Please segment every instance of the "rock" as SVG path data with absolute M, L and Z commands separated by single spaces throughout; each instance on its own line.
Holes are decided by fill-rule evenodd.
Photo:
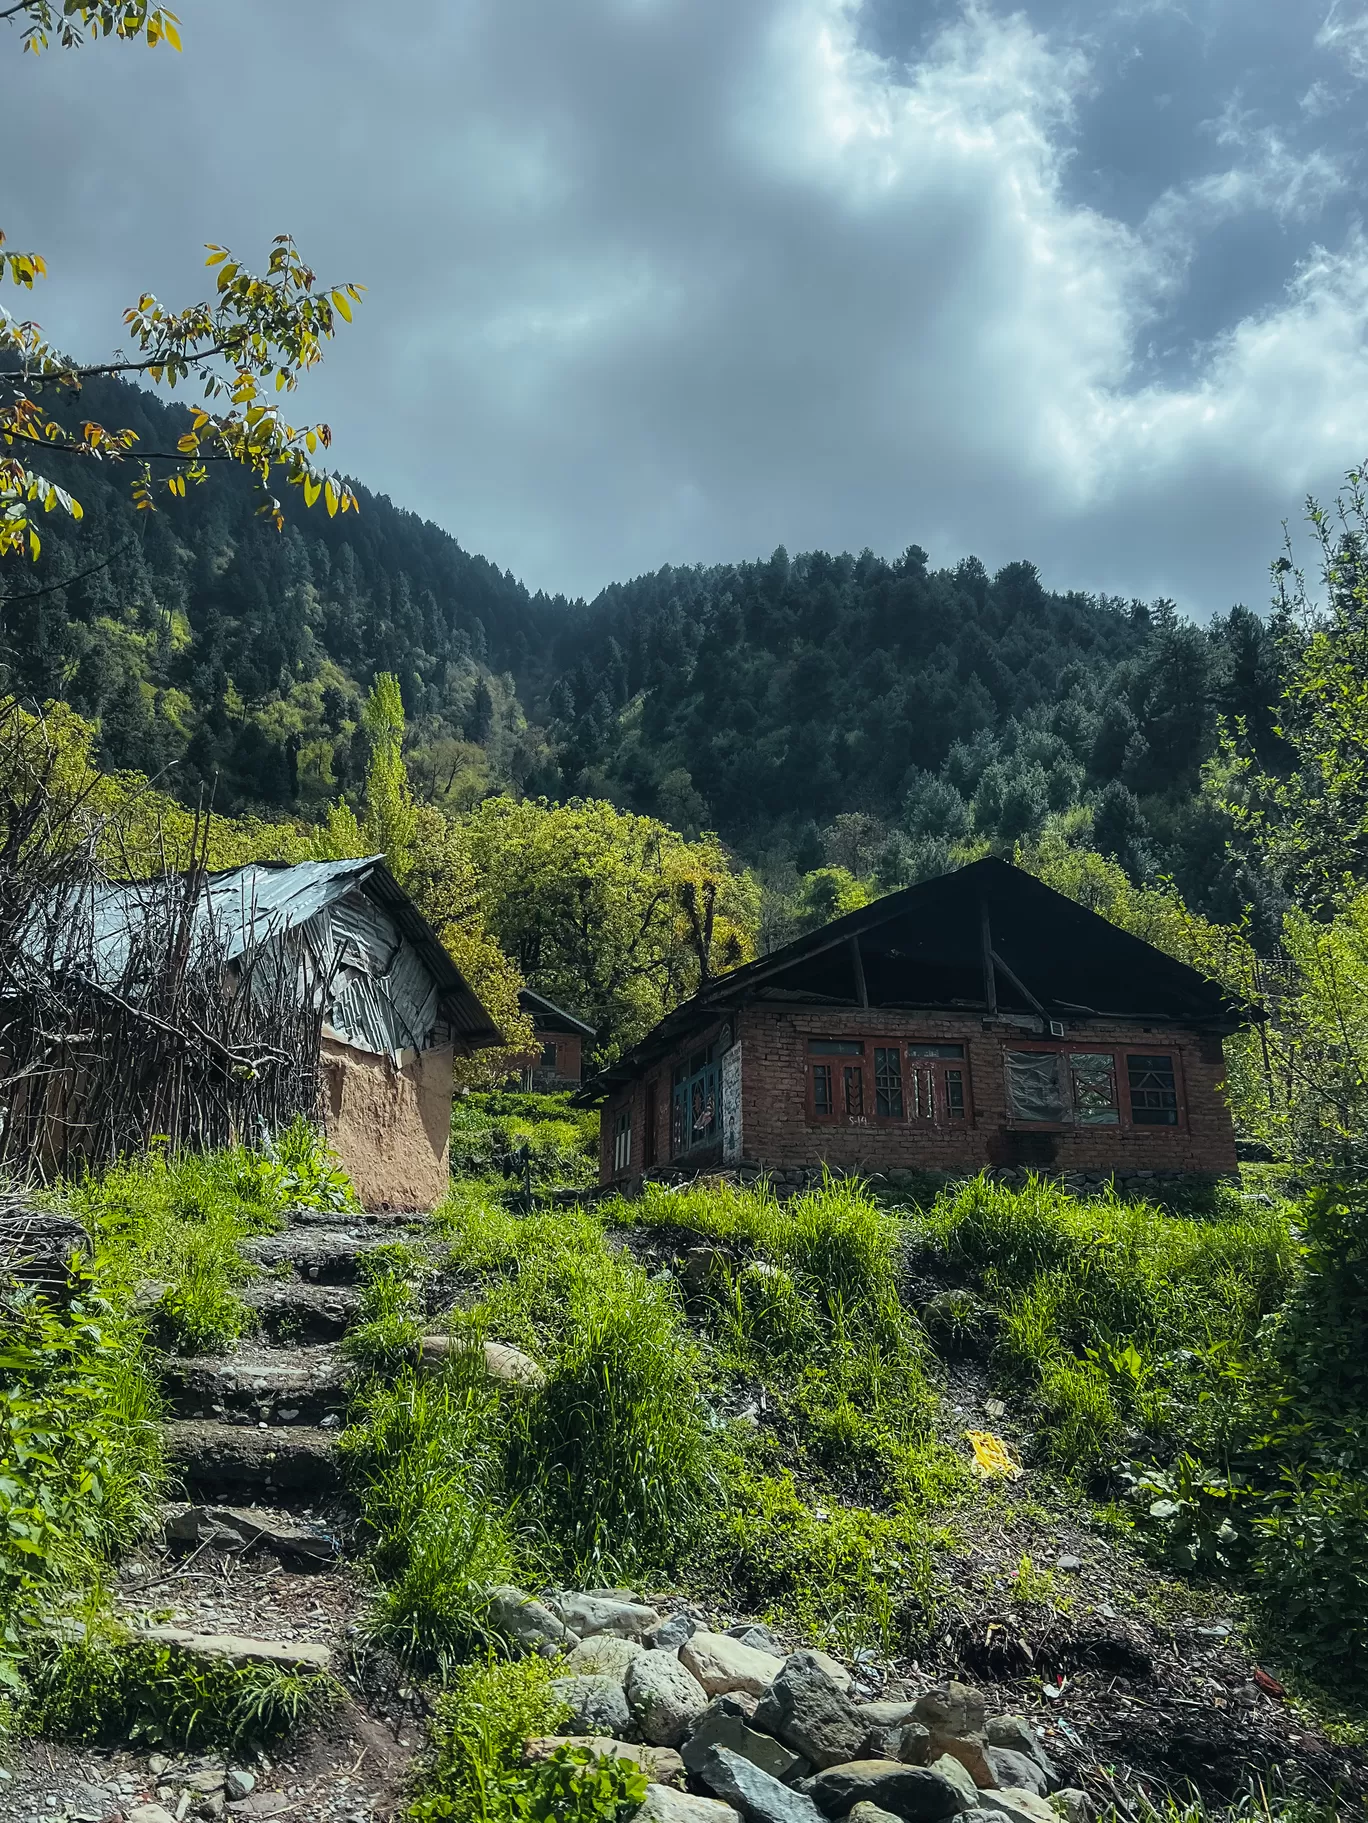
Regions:
M 978 1789 L 971 1775 L 959 1761 L 947 1754 L 939 1757 L 929 1768 L 955 1787 L 960 1796 L 962 1809 L 969 1810 L 978 1806 Z
M 931 1732 L 924 1723 L 914 1720 L 907 1723 L 899 1733 L 896 1757 L 908 1764 L 921 1765 L 930 1764 L 933 1757 L 931 1753 Z
M 756 1708 L 754 1725 L 774 1735 L 819 1770 L 856 1759 L 868 1730 L 856 1708 L 823 1670 L 813 1653 L 797 1652 L 788 1658 Z
M 1056 1792 L 1049 1801 L 1059 1816 L 1065 1819 L 1065 1823 L 1094 1823 L 1096 1808 L 1089 1794 L 1078 1788 L 1069 1787 Z
M 153 1753 L 148 1760 L 148 1769 L 154 1778 L 166 1772 L 172 1763 L 168 1757 L 159 1753 Z
M 257 1783 L 256 1775 L 244 1767 L 229 1766 L 226 1773 L 225 1786 L 227 1795 L 230 1799 L 237 1800 L 247 1797 L 255 1788 Z
M 340 1560 L 340 1548 L 336 1538 L 301 1525 L 284 1522 L 256 1509 L 228 1506 L 189 1505 L 169 1511 L 163 1525 L 166 1542 L 248 1550 L 266 1549 L 286 1562 L 300 1563 L 310 1568 L 328 1568 Z
M 789 1782 L 803 1776 L 810 1770 L 809 1763 L 777 1740 L 748 1726 L 748 1716 L 735 1695 L 725 1695 L 713 1699 L 684 1745 L 682 1758 L 687 1769 L 700 1774 L 712 1747 L 722 1746 L 746 1759 L 782 1782 Z
M 73 1217 L 57 1211 L 12 1204 L 0 1209 L 0 1292 L 7 1293 L 15 1280 L 65 1304 L 71 1293 L 73 1261 L 78 1267 L 91 1250 L 90 1238 L 82 1224 Z
M 624 1689 L 630 1709 L 642 1739 L 649 1744 L 679 1748 L 709 1704 L 703 1688 L 674 1652 L 657 1649 L 638 1653 L 627 1666 Z
M 622 1741 L 601 1735 L 530 1737 L 525 1744 L 523 1755 L 524 1764 L 542 1763 L 567 1744 L 584 1748 L 596 1756 L 630 1760 L 639 1766 L 653 1781 L 663 1784 L 682 1784 L 685 1772 L 684 1763 L 679 1753 L 672 1749 Z
M 154 1802 L 135 1806 L 126 1813 L 126 1823 L 176 1823 L 175 1817 L 160 1804 Z
M 846 1823 L 902 1823 L 902 1820 L 872 1802 L 865 1800 L 856 1804 L 849 1813 Z
M 889 1727 L 902 1725 L 913 1719 L 915 1712 L 915 1701 L 875 1701 L 856 1705 L 856 1711 L 870 1727 Z
M 722 1746 L 710 1749 L 700 1776 L 711 1790 L 735 1805 L 750 1823 L 821 1823 L 822 1814 L 810 1798 L 785 1785 L 740 1755 Z
M 333 1657 L 331 1648 L 321 1642 L 275 1641 L 228 1634 L 202 1634 L 167 1625 L 155 1625 L 135 1630 L 133 1637 L 170 1645 L 192 1656 L 222 1659 L 237 1667 L 249 1664 L 269 1664 L 289 1669 L 325 1671 L 331 1668 Z
M 859 1704 L 855 1710 L 867 1727 L 866 1737 L 857 1757 L 905 1759 L 912 1763 L 921 1763 L 916 1759 L 901 1752 L 902 1735 L 913 1714 L 914 1703 L 885 1701 Z
M 284 1791 L 275 1790 L 267 1792 L 255 1791 L 244 1799 L 231 1803 L 228 1808 L 234 1818 L 271 1818 L 287 1815 L 291 1810 L 291 1801 Z
M 989 1746 L 986 1750 L 989 1763 L 995 1775 L 993 1785 L 997 1788 L 1023 1789 L 1044 1797 L 1050 1783 L 1045 1772 L 1034 1757 L 1009 1748 Z
M 655 1609 L 644 1605 L 579 1593 L 560 1591 L 548 1597 L 545 1606 L 566 1626 L 582 1638 L 607 1633 L 638 1640 L 661 1624 L 661 1617 Z
M 1030 1723 L 1021 1715 L 1008 1714 L 989 1719 L 985 1726 L 985 1738 L 990 1748 L 1000 1748 L 1024 1755 L 1036 1764 L 1044 1776 L 1047 1787 L 1058 1783 L 1058 1775 Z M 999 1779 L 998 1785 L 1015 1784 L 1014 1780 Z
M 913 1713 L 916 1719 L 923 1722 L 932 1730 L 962 1736 L 980 1732 L 984 1727 L 986 1708 L 982 1693 L 953 1680 L 948 1686 L 937 1688 L 925 1693 L 915 1701 Z
M 624 1735 L 630 1724 L 630 1712 L 623 1684 L 614 1677 L 600 1675 L 582 1675 L 553 1679 L 549 1687 L 556 1699 L 568 1705 L 570 1712 L 566 1726 L 577 1733 L 616 1736 Z
M 1055 1568 L 1064 1573 L 1076 1575 L 1081 1574 L 1084 1567 L 1082 1561 L 1078 1556 L 1071 1554 L 1061 1554 L 1056 1559 Z
M 489 1623 L 494 1630 L 523 1651 L 550 1656 L 561 1650 L 574 1649 L 580 1642 L 579 1637 L 545 1606 L 513 1585 L 499 1585 L 490 1590 Z
M 635 1814 L 637 1823 L 740 1823 L 739 1813 L 729 1805 L 721 1801 L 681 1792 L 659 1784 L 649 1784 L 645 1797 Z
M 767 1652 L 782 1659 L 785 1655 L 785 1647 L 768 1628 L 760 1624 L 748 1622 L 725 1628 L 724 1634 L 756 1649 Z
M 730 1270 L 732 1263 L 730 1255 L 721 1249 L 705 1246 L 694 1246 L 685 1253 L 680 1269 L 680 1275 L 687 1292 L 694 1293 L 701 1291 L 715 1275 L 723 1275 Z
M 646 1645 L 652 1649 L 678 1651 L 697 1629 L 696 1623 L 686 1614 L 681 1612 L 669 1617 L 657 1628 L 646 1635 Z
M 509 1390 L 535 1392 L 544 1388 L 547 1378 L 544 1369 L 528 1355 L 510 1345 L 487 1341 L 477 1348 L 469 1338 L 437 1333 L 422 1337 L 419 1367 L 430 1372 L 439 1371 L 453 1360 L 476 1357 L 482 1352 L 485 1376 Z
M 823 1770 L 804 1782 L 801 1788 L 827 1817 L 843 1817 L 856 1802 L 867 1801 L 913 1823 L 933 1823 L 956 1814 L 965 1807 L 958 1788 L 930 1768 L 907 1766 L 895 1761 L 867 1760 L 850 1762 Z
M 967 1771 L 981 1790 L 997 1786 L 997 1777 L 982 1736 L 977 1734 L 954 1736 L 932 1728 L 925 1750 L 927 1763 L 932 1764 L 943 1755 L 948 1755 L 958 1761 Z
M 744 1690 L 758 1696 L 768 1689 L 783 1667 L 784 1661 L 776 1655 L 754 1648 L 726 1635 L 697 1630 L 680 1650 L 680 1659 L 710 1696 Z
M 601 1634 L 584 1640 L 572 1650 L 566 1661 L 566 1672 L 575 1675 L 602 1675 L 615 1677 L 620 1682 L 625 1682 L 629 1668 L 635 1659 L 642 1655 L 643 1649 L 639 1642 L 610 1634 Z
M 1047 1800 L 1025 1790 L 986 1789 L 979 1792 L 980 1811 L 998 1813 L 1016 1823 L 1059 1823 L 1059 1814 Z
M 185 1771 L 177 1771 L 167 1775 L 168 1782 L 178 1788 L 205 1796 L 226 1789 L 226 1769 L 220 1765 Z M 242 1792 L 233 1794 L 240 1797 L 248 1794 Z
M 850 1672 L 838 1661 L 821 1651 L 813 1649 L 809 1654 L 837 1687 L 848 1695 L 854 1683 Z

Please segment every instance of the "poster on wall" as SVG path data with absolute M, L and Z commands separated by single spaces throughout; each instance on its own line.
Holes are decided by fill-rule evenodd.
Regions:
M 741 1044 L 735 1043 L 723 1056 L 721 1062 L 721 1096 L 723 1139 L 723 1163 L 727 1165 L 740 1164 L 742 1152 Z

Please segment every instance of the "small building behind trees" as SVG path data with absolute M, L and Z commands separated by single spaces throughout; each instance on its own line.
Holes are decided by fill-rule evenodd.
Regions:
M 583 1077 L 583 1049 L 595 1039 L 595 1028 L 524 985 L 519 992 L 519 1008 L 533 1020 L 535 1051 L 523 1071 L 523 1087 L 540 1093 L 580 1087 Z
M 1237 1166 L 1233 1124 L 1223 1092 L 1223 1038 L 1262 1013 L 1231 1001 L 1217 984 L 1001 860 L 987 859 L 879 900 L 704 986 L 584 1090 L 603 1105 L 601 1182 L 628 1187 L 648 1176 L 677 1176 L 722 1168 L 766 1175 L 788 1189 L 818 1180 L 824 1171 L 906 1177 L 920 1173 L 1037 1172 L 1153 1190 L 1210 1183 Z
M 68 878 L 33 909 L 8 949 L 0 1003 L 0 1163 L 37 1162 L 47 1173 L 103 1163 L 162 1138 L 174 1146 L 255 1142 L 299 1113 L 320 1120 L 365 1204 L 398 1209 L 429 1207 L 446 1192 L 454 1059 L 500 1043 L 503 1035 L 382 857 L 269 865 L 124 883 L 93 874 Z

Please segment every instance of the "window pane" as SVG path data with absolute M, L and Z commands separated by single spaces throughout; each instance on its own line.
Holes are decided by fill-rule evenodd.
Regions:
M 1178 1121 L 1176 1086 L 1172 1057 L 1164 1055 L 1133 1055 L 1127 1058 L 1132 1120 L 1137 1124 L 1176 1126 Z
M 920 1057 L 962 1059 L 964 1055 L 964 1047 L 962 1043 L 947 1043 L 943 1044 L 925 1043 L 910 1043 L 907 1048 L 909 1057 Z
M 843 1071 L 845 1112 L 848 1117 L 860 1118 L 864 1115 L 863 1070 L 857 1066 L 846 1066 Z
M 1031 1122 L 1060 1123 L 1065 1119 L 1059 1056 L 1055 1053 L 1040 1051 L 1006 1051 L 1009 1095 L 1013 1112 L 1018 1119 Z
M 933 1075 L 930 1065 L 914 1065 L 910 1072 L 909 1084 L 911 1115 L 913 1119 L 930 1120 L 934 1118 L 933 1085 Z
M 1073 1053 L 1069 1059 L 1073 1085 L 1075 1113 L 1079 1124 L 1119 1124 L 1120 1118 L 1116 1092 L 1113 1055 L 1098 1053 Z
M 555 1042 L 547 1042 L 543 1044 L 541 1062 L 543 1067 L 555 1069 L 557 1060 L 557 1048 Z
M 690 1084 L 691 1100 L 691 1143 L 698 1144 L 711 1137 L 714 1131 L 716 1122 L 716 1071 L 710 1065 Z
M 844 1040 L 814 1039 L 809 1041 L 810 1054 L 825 1055 L 862 1056 L 864 1052 L 864 1045 L 862 1041 Z
M 834 1112 L 832 1065 L 820 1063 L 813 1065 L 813 1098 L 814 1112 L 820 1116 L 831 1116 Z
M 904 1110 L 900 1048 L 896 1047 L 875 1047 L 874 1054 L 876 1098 L 876 1113 L 883 1118 L 902 1118 Z
M 963 1072 L 959 1070 L 948 1070 L 945 1075 L 947 1114 L 950 1119 L 965 1119 L 965 1104 L 963 1082 Z

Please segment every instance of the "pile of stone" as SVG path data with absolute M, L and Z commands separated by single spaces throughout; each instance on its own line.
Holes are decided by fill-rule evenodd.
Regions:
M 562 1593 L 536 1601 L 514 1588 L 493 1592 L 493 1620 L 509 1640 L 524 1651 L 566 1655 L 552 1687 L 571 1712 L 563 1736 L 528 1741 L 528 1759 L 544 1759 L 568 1737 L 596 1752 L 635 1760 L 650 1780 L 638 1823 L 897 1823 L 936 1823 L 966 1811 L 987 1811 L 1014 1823 L 1091 1823 L 1091 1800 L 1061 1782 L 1028 1720 L 1016 1714 L 989 1716 L 982 1694 L 957 1682 L 904 1701 L 861 1701 L 849 1671 L 824 1652 L 805 1650 L 787 1653 L 766 1629 L 754 1624 L 710 1632 L 685 1613 L 665 1615 L 625 1589 Z

